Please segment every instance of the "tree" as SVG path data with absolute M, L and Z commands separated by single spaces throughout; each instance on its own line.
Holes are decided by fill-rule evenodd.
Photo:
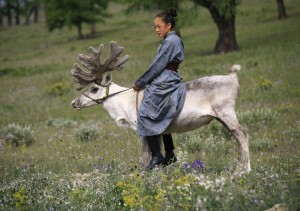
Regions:
M 5 0 L 4 3 L 5 1 L 4 13 L 7 17 L 7 23 L 8 21 L 7 25 L 9 26 L 12 26 L 12 10 L 13 8 L 10 0 Z
M 3 27 L 4 23 L 3 22 L 3 15 L 4 7 L 3 0 L 0 0 L 0 28 Z
M 204 7 L 208 9 L 213 19 L 217 26 L 219 34 L 214 49 L 214 53 L 218 54 L 233 51 L 239 50 L 239 46 L 236 39 L 235 30 L 235 25 L 236 7 L 239 1 L 240 0 L 189 0 L 198 5 Z M 163 1 L 155 0 L 120 0 L 121 2 L 129 4 L 128 10 L 139 9 L 144 9 L 148 10 L 155 9 L 165 9 L 170 7 L 174 7 L 180 11 L 180 16 L 179 23 L 177 27 L 177 31 L 181 26 L 188 24 L 194 18 L 196 14 L 194 9 L 187 11 L 180 7 L 183 2 L 188 0 L 167 0 Z
M 82 23 L 94 24 L 99 21 L 104 21 L 103 17 L 108 17 L 108 13 L 106 11 L 108 4 L 109 0 L 63 0 L 65 1 L 59 0 L 46 0 L 46 9 L 45 7 L 46 19 L 47 25 L 49 30 L 52 31 L 55 29 L 63 28 L 65 26 L 70 26 L 68 27 L 76 26 L 77 28 L 79 40 L 80 39 L 84 38 L 82 31 Z
M 39 11 L 40 5 L 42 1 L 43 0 L 26 0 L 25 3 L 26 11 L 26 15 L 25 24 L 29 24 L 30 17 L 33 15 L 33 19 L 34 23 L 37 23 L 39 18 Z
M 236 7 L 239 0 L 193 0 L 195 3 L 208 9 L 213 19 L 217 26 L 219 34 L 214 49 L 214 53 L 218 54 L 233 51 L 239 50 L 239 46 L 236 39 L 235 30 L 235 25 Z
M 180 6 L 180 2 L 183 0 L 163 0 L 165 1 L 157 0 L 120 0 L 120 2 L 129 4 L 128 5 L 127 11 L 126 9 L 127 14 L 133 12 L 133 11 L 142 10 L 152 11 L 155 10 L 163 10 L 173 7 L 171 8 L 175 8 L 179 13 Z M 176 23 L 176 32 L 180 37 L 180 30 L 181 24 Z
M 278 19 L 284 19 L 288 17 L 286 13 L 285 4 L 284 5 L 284 0 L 276 0 L 277 4 L 278 12 Z

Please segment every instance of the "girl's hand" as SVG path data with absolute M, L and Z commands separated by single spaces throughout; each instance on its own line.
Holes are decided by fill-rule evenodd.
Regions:
M 139 91 L 140 90 L 139 87 L 137 87 L 134 83 L 132 87 L 135 91 Z

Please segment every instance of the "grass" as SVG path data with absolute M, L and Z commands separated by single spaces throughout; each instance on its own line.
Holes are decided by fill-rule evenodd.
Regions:
M 185 45 L 185 59 L 180 71 L 185 81 L 209 75 L 225 74 L 231 65 L 237 63 L 242 64 L 242 70 L 238 73 L 241 89 L 237 104 L 238 119 L 250 136 L 250 151 L 252 170 L 249 174 L 244 174 L 237 170 L 235 141 L 217 122 L 187 133 L 174 135 L 178 163 L 167 168 L 145 173 L 140 166 L 140 142 L 133 130 L 118 127 L 100 105 L 79 111 L 72 109 L 70 103 L 77 95 L 70 73 L 72 67 L 78 53 L 87 53 L 90 45 L 97 46 L 102 42 L 107 47 L 110 40 L 114 40 L 125 47 L 125 54 L 129 54 L 130 58 L 124 70 L 113 74 L 113 80 L 123 86 L 130 86 L 137 77 L 143 73 L 155 54 L 159 42 L 154 33 L 148 13 L 138 13 L 125 17 L 121 5 L 111 4 L 110 11 L 115 15 L 104 24 L 98 25 L 98 37 L 84 40 L 77 40 L 76 29 L 64 29 L 50 33 L 46 29 L 43 21 L 35 25 L 23 26 L 2 29 L 0 36 L 1 65 L 0 70 L 0 115 L 1 139 L 6 138 L 2 131 L 10 124 L 16 124 L 31 128 L 36 141 L 32 145 L 16 147 L 3 142 L 0 151 L 0 210 L 88 210 L 136 210 L 140 209 L 153 210 L 165 209 L 176 210 L 207 210 L 264 210 L 280 203 L 289 210 L 299 210 L 300 171 L 299 167 L 300 113 L 300 86 L 299 82 L 300 50 L 300 17 L 299 3 L 295 0 L 285 1 L 289 18 L 281 21 L 277 20 L 276 2 L 244 1 L 238 7 L 237 26 L 237 37 L 241 51 L 220 55 L 206 54 L 212 51 L 217 37 L 216 27 L 207 11 L 199 7 L 199 15 L 191 25 L 183 27 L 181 31 Z M 90 30 L 85 25 L 85 31 Z

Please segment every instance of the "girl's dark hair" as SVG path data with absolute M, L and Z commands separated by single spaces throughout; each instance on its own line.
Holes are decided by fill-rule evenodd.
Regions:
M 163 20 L 162 21 L 166 23 L 166 24 L 171 23 L 171 28 L 172 28 L 175 26 L 176 22 L 175 17 L 177 16 L 177 12 L 175 8 L 172 8 L 168 9 L 157 14 L 155 17 L 159 17 Z

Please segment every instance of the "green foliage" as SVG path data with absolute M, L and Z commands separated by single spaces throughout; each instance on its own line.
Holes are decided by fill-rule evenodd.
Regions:
M 72 128 L 70 127 L 75 127 L 77 124 L 77 122 L 69 119 L 59 118 L 57 119 L 50 119 L 46 121 L 46 125 L 50 127 L 60 128 L 65 127 Z
M 263 139 L 255 140 L 251 141 L 249 145 L 250 149 L 250 151 L 274 151 L 274 149 L 278 146 L 272 142 L 274 141 L 267 139 L 269 138 L 261 138 Z
M 47 1 L 46 14 L 47 25 L 49 30 L 52 31 L 55 29 L 59 29 L 65 26 L 71 27 L 72 26 L 76 26 L 80 31 L 81 27 L 81 24 L 86 23 L 95 23 L 100 21 L 104 21 L 103 17 L 108 17 L 108 13 L 106 12 L 109 0 L 88 0 L 84 1 L 78 0 L 67 0 L 63 1 L 59 0 L 51 0 Z
M 118 1 L 124 3 L 128 4 L 128 6 L 126 10 L 127 13 L 131 13 L 137 10 L 142 10 L 140 9 L 149 10 L 164 10 L 173 7 L 177 9 L 179 8 L 180 1 L 181 2 L 183 2 L 183 0 L 167 0 L 163 1 L 155 0 L 120 0 Z
M 47 87 L 46 91 L 47 93 L 48 94 L 52 96 L 62 96 L 66 94 L 70 89 L 70 88 L 66 83 L 62 82 L 58 82 L 51 85 L 52 86 Z
M 261 89 L 266 91 L 271 89 L 273 85 L 272 81 L 269 80 L 264 78 L 265 77 L 260 76 L 259 78 L 258 87 Z
M 30 126 L 24 126 L 24 127 L 18 124 L 13 123 L 4 127 L 1 132 L 7 142 L 12 145 L 17 147 L 23 145 L 29 146 L 30 145 L 35 142 L 34 132 L 31 130 Z
M 276 110 L 268 109 L 256 109 L 258 110 L 248 111 L 247 111 L 243 113 L 238 113 L 238 118 L 241 124 L 244 125 L 251 126 L 256 128 L 263 127 L 270 125 L 275 122 L 278 118 L 278 114 Z
M 89 122 L 82 124 L 81 124 L 79 128 L 75 130 L 75 137 L 82 142 L 94 141 L 99 139 L 100 131 L 99 133 L 100 128 L 100 125 L 94 121 L 89 121 Z
M 283 204 L 282 200 L 291 200 L 290 203 L 295 203 L 289 208 L 296 208 L 299 204 L 290 190 L 299 190 L 296 185 L 297 181 L 282 181 L 285 176 L 276 172 L 273 168 L 259 163 L 256 169 L 248 174 L 240 170 L 225 169 L 217 173 L 204 163 L 200 162 L 189 163 L 186 159 L 186 154 L 181 148 L 178 152 L 179 163 L 163 169 L 158 169 L 148 172 L 138 167 L 130 168 L 126 171 L 122 171 L 118 167 L 114 167 L 114 173 L 105 173 L 95 170 L 88 173 L 72 173 L 58 177 L 50 172 L 36 174 L 31 169 L 29 172 L 20 174 L 19 178 L 12 183 L 4 182 L 0 187 L 0 198 L 4 209 L 10 208 L 39 210 L 74 209 L 82 209 L 83 203 L 88 210 L 100 210 L 104 209 L 111 210 L 138 210 L 142 209 L 149 210 L 191 210 L 220 209 L 230 210 L 234 209 L 247 210 L 265 210 L 276 204 Z M 289 167 L 295 168 L 297 164 L 292 162 Z M 278 161 L 274 158 L 275 166 Z
M 27 202 L 26 204 L 28 197 L 25 189 L 22 185 L 18 191 L 14 193 L 12 197 L 15 202 L 16 206 L 17 209 L 20 210 L 26 210 L 26 208 Z
M 52 69 L 50 68 L 52 67 L 46 67 L 48 66 L 42 67 L 35 66 L 31 67 L 25 67 L 21 66 L 23 67 L 8 67 L 0 68 L 0 77 L 8 75 L 13 76 L 27 76 L 35 74 L 39 74 L 47 72 Z

